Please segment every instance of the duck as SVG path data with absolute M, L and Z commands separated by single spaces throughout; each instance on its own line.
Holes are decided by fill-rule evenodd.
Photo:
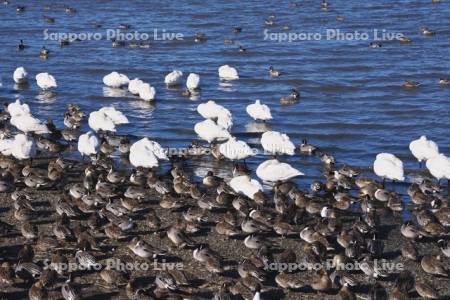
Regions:
M 403 82 L 403 87 L 408 88 L 416 88 L 420 86 L 421 84 L 418 82 L 411 80 L 405 80 L 404 84 Z
M 383 180 L 387 178 L 388 179 L 395 180 L 404 181 L 404 174 L 403 165 L 402 161 L 392 154 L 388 153 L 379 153 L 376 157 L 373 165 L 374 171 L 376 175 L 383 178 Z
M 422 34 L 428 36 L 432 36 L 436 34 L 436 32 L 432 30 L 427 27 L 422 27 L 421 30 Z
M 48 16 L 43 16 L 44 21 L 51 24 L 55 23 L 55 18 Z
M 301 145 L 300 143 L 299 149 L 301 153 L 312 154 L 316 153 L 317 147 L 313 145 L 308 143 L 307 139 L 303 139 Z
M 53 89 L 57 87 L 57 85 L 56 81 L 54 77 L 48 73 L 40 73 L 35 76 L 37 84 L 41 89 L 41 90 L 46 91 Z
M 240 175 L 242 176 L 237 176 L 232 178 L 229 183 L 230 186 L 236 193 L 245 195 L 246 196 L 251 199 L 254 199 L 254 195 L 259 191 L 263 191 L 263 187 L 262 186 L 257 180 L 250 178 L 250 176 L 246 175 Z
M 217 124 L 213 121 L 209 119 L 196 123 L 194 127 L 194 130 L 198 136 L 202 139 L 208 141 L 206 142 L 210 143 L 214 141 L 222 141 L 227 140 L 232 137 L 231 136 L 227 129 L 225 129 Z
M 173 71 L 166 75 L 164 81 L 167 86 L 175 86 L 180 85 L 182 80 L 183 74 L 183 72 L 179 70 L 173 70 Z
M 409 38 L 405 36 L 401 36 L 399 37 L 398 38 L 399 42 L 402 44 L 408 44 L 412 42 L 413 41 Z
M 425 161 L 439 154 L 439 148 L 437 144 L 433 141 L 432 140 L 428 140 L 426 136 L 424 135 L 419 138 L 420 139 L 414 140 L 410 143 L 409 148 L 414 157 L 419 161 L 419 165 L 423 161 Z
M 124 86 L 129 84 L 129 79 L 126 75 L 113 71 L 103 77 L 103 82 L 105 86 L 113 88 L 120 88 Z
M 111 41 L 111 45 L 113 48 L 117 48 L 124 47 L 126 45 L 125 41 L 119 39 L 113 38 Z
M 429 159 L 426 162 L 426 166 L 428 170 L 431 174 L 434 177 L 438 180 L 440 180 L 444 178 L 450 180 L 450 158 L 446 156 L 443 154 L 439 154 Z
M 28 74 L 24 67 L 17 67 L 13 74 L 13 79 L 16 84 L 22 85 L 27 83 L 27 80 Z
M 299 176 L 303 176 L 305 174 L 300 171 L 294 168 L 288 164 L 280 162 L 276 159 L 270 159 L 272 160 L 267 160 L 259 165 L 256 170 L 256 175 L 261 179 L 266 182 L 271 182 L 286 181 L 292 178 Z
M 206 42 L 207 40 L 206 35 L 203 33 L 197 32 L 196 34 L 195 32 L 194 38 L 194 42 L 199 43 Z
M 303 281 L 299 278 L 297 274 L 294 274 L 286 273 L 283 271 L 278 274 L 277 274 L 275 278 L 275 283 L 276 281 L 277 285 L 284 289 L 299 289 L 303 287 L 305 285 Z
M 450 79 L 446 78 L 440 78 L 439 80 L 439 84 L 442 85 L 450 85 Z
M 280 71 L 276 70 L 275 70 L 273 66 L 269 66 L 269 75 L 272 77 L 278 77 L 282 75 L 282 73 Z
M 450 257 L 450 244 L 444 240 L 442 239 L 440 239 L 437 243 L 442 252 L 446 257 Z
M 247 50 L 248 49 L 244 48 L 241 44 L 238 49 L 239 52 L 247 52 Z
M 190 73 L 187 78 L 186 82 L 186 86 L 189 91 L 194 91 L 199 89 L 200 87 L 200 77 L 198 74 L 194 73 Z
M 139 95 L 140 99 L 141 99 L 148 102 L 155 100 L 156 96 L 156 89 L 148 83 L 143 83 L 138 86 Z
M 27 48 L 28 46 L 29 45 L 24 44 L 23 40 L 20 40 L 20 41 L 17 47 L 18 50 L 21 51 Z
M 378 42 L 370 42 L 369 44 L 369 48 L 381 48 L 382 46 L 382 44 Z
M 39 56 L 44 59 L 47 59 L 50 53 L 50 51 L 51 50 L 47 49 L 44 45 L 40 50 Z
M 234 137 L 230 137 L 227 142 L 220 144 L 219 149 L 220 153 L 228 159 L 231 160 L 242 160 L 255 155 L 255 154 L 252 148 L 250 148 L 246 142 L 238 140 Z
M 284 105 L 297 103 L 300 97 L 300 93 L 295 89 L 292 89 L 290 95 L 288 96 L 284 96 L 280 98 L 280 103 Z
M 447 271 L 445 269 L 442 262 L 436 257 L 432 255 L 424 255 L 421 260 L 421 266 L 423 270 L 424 271 L 429 274 L 435 275 L 439 275 L 444 277 L 448 277 Z
M 228 65 L 223 65 L 218 68 L 219 78 L 223 80 L 234 80 L 239 79 L 238 71 L 234 68 Z
M 246 111 L 248 115 L 254 119 L 255 121 L 260 120 L 264 122 L 272 119 L 271 111 L 269 107 L 265 104 L 262 104 L 260 100 L 256 100 L 255 103 L 251 104 L 246 107 Z
M 311 279 L 311 281 L 310 285 L 312 289 L 316 291 L 320 291 L 324 292 L 328 290 L 332 287 L 332 283 L 327 273 L 324 269 L 320 269 Z
M 261 144 L 264 150 L 267 152 L 275 155 L 280 154 L 287 154 L 291 156 L 295 154 L 295 145 L 291 142 L 289 137 L 285 134 L 275 131 L 267 131 L 262 134 L 261 140 Z
M 440 297 L 437 292 L 435 288 L 434 288 L 423 280 L 417 280 L 415 283 L 415 289 L 419 296 L 425 299 L 440 299 Z

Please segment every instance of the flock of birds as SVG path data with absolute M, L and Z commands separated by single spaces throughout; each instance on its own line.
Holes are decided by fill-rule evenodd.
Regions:
M 140 286 L 136 274 L 105 268 L 96 256 L 99 252 L 114 258 L 114 252 L 101 252 L 104 247 L 125 248 L 138 259 L 158 259 L 171 256 L 171 250 L 150 243 L 141 235 L 132 233 L 139 223 L 136 217 L 145 213 L 145 229 L 166 237 L 176 249 L 191 251 L 194 260 L 215 278 L 221 278 L 220 288 L 209 290 L 211 299 L 230 299 L 237 296 L 246 299 L 261 299 L 278 287 L 284 291 L 309 289 L 326 293 L 337 291 L 339 299 L 356 299 L 354 291 L 361 282 L 351 273 L 337 267 L 349 263 L 360 263 L 363 274 L 378 280 L 394 276 L 375 267 L 374 260 L 383 257 L 384 241 L 380 238 L 380 209 L 386 209 L 398 214 L 405 209 L 404 199 L 396 191 L 385 187 L 385 180 L 406 181 L 402 161 L 391 153 L 378 153 L 373 165 L 374 171 L 383 181 L 359 175 L 359 171 L 348 166 L 337 167 L 333 156 L 304 140 L 296 146 L 286 134 L 275 131 L 265 131 L 259 141 L 268 159 L 256 167 L 256 175 L 261 181 L 254 178 L 245 161 L 259 152 L 232 135 L 233 117 L 229 110 L 211 100 L 198 105 L 197 112 L 205 119 L 195 124 L 194 131 L 206 146 L 195 140 L 181 159 L 171 156 L 169 149 L 146 137 L 131 143 L 129 136 L 117 134 L 118 126 L 129 122 L 125 115 L 110 105 L 89 114 L 87 123 L 91 130 L 85 133 L 79 132 L 86 115 L 77 104 L 69 104 L 64 115 L 64 129 L 58 129 L 51 119 L 44 123 L 33 115 L 29 106 L 18 99 L 11 103 L 6 103 L 1 114 L 2 129 L 0 138 L 1 192 L 10 194 L 14 208 L 14 217 L 25 241 L 14 262 L 4 261 L 0 268 L 0 284 L 10 286 L 21 280 L 29 285 L 29 299 L 47 299 L 57 285 L 64 299 L 78 299 L 82 296 L 75 279 L 84 273 L 68 272 L 59 266 L 74 259 L 79 265 L 91 270 L 96 267 L 100 278 L 112 289 L 124 289 L 129 299 L 208 299 L 193 292 L 191 279 L 181 270 L 155 273 L 154 282 Z M 404 260 L 419 261 L 423 272 L 436 276 L 448 277 L 448 270 L 440 255 L 419 254 L 414 242 L 418 240 L 440 249 L 443 256 L 450 257 L 450 247 L 447 243 L 450 209 L 439 180 L 450 179 L 450 158 L 441 153 L 436 143 L 423 136 L 409 144 L 409 149 L 421 165 L 423 161 L 430 174 L 436 178 L 437 182 L 424 178 L 409 185 L 408 192 L 417 222 L 407 221 L 400 226 L 400 234 L 406 239 L 400 250 Z M 413 288 L 422 298 L 435 299 L 441 297 L 432 285 L 409 271 L 398 274 L 393 288 L 389 292 L 377 281 L 369 288 L 367 299 L 408 299 Z M 292 179 L 305 174 L 281 160 L 284 155 L 293 156 L 299 154 L 318 155 L 324 166 L 325 182 L 313 181 L 309 191 L 303 191 Z M 204 231 L 213 231 L 227 239 L 240 240 L 253 254 L 234 265 L 211 244 L 196 242 L 194 236 Z M 210 171 L 198 182 L 185 168 L 189 159 L 210 154 L 214 159 L 234 161 L 233 178 L 220 178 Z M 33 222 L 40 217 L 30 189 L 47 189 L 60 191 L 58 199 L 50 202 L 56 215 L 51 232 L 44 232 Z M 145 99 L 154 98 L 154 88 L 138 79 L 129 80 L 126 75 L 113 72 L 103 78 L 104 84 L 115 89 L 124 89 Z M 306 279 L 291 272 L 267 270 L 271 262 L 296 263 L 300 254 L 307 263 L 320 263 L 331 257 L 334 268 L 317 270 Z M 246 107 L 247 114 L 256 121 L 267 122 L 273 119 L 270 108 L 258 100 Z M 37 85 L 46 92 L 57 87 L 55 78 L 46 73 L 36 75 Z M 163 225 L 149 195 L 156 195 L 159 209 L 170 210 L 171 223 Z M 237 71 L 228 65 L 219 68 L 219 78 L 227 80 L 239 79 Z M 279 239 L 297 239 L 302 250 L 283 249 L 279 246 Z M 28 73 L 21 66 L 12 74 L 16 84 L 27 84 Z M 182 72 L 175 70 L 164 78 L 167 85 L 182 84 Z M 44 251 L 52 262 L 51 268 L 45 268 L 35 259 L 34 251 Z M 74 161 L 66 158 L 75 143 L 84 163 L 77 167 Z M 112 158 L 118 152 L 129 159 L 130 166 L 117 167 Z M 189 74 L 186 87 L 191 90 L 198 89 L 200 80 L 197 74 Z M 161 161 L 170 161 L 170 170 L 164 174 L 159 171 Z M 2 231 L 11 232 L 15 226 L 2 222 Z M 351 222 L 342 221 L 342 216 L 351 216 Z M 208 282 L 197 289 L 204 289 L 215 282 Z M 66 278 L 65 283 L 59 283 L 59 278 Z
M 5 105 L 0 114 L 0 189 L 3 205 L 12 208 L 14 221 L 0 221 L 0 239 L 20 235 L 20 250 L 13 254 L 0 247 L 0 295 L 8 297 L 12 290 L 28 290 L 28 299 L 82 299 L 87 288 L 80 283 L 86 278 L 97 278 L 89 286 L 98 285 L 131 299 L 278 299 L 291 292 L 308 293 L 317 292 L 321 298 L 335 294 L 339 299 L 398 300 L 419 296 L 426 299 L 445 298 L 428 278 L 448 281 L 450 249 L 449 240 L 450 215 L 449 198 L 440 181 L 450 178 L 450 158 L 440 152 L 437 144 L 423 136 L 411 142 L 408 149 L 431 176 L 406 177 L 401 159 L 390 153 L 378 153 L 373 164 L 374 172 L 381 180 L 361 175 L 360 170 L 336 163 L 334 156 L 303 140 L 297 146 L 284 132 L 264 131 L 260 138 L 261 149 L 255 149 L 233 135 L 233 115 L 228 109 L 212 100 L 198 105 L 197 112 L 204 120 L 194 124 L 193 130 L 204 144 L 194 140 L 181 155 L 147 137 L 138 139 L 117 133 L 120 125 L 130 123 L 125 114 L 109 105 L 87 115 L 77 104 L 69 104 L 64 115 L 64 128 L 58 128 L 51 119 L 44 122 L 35 116 L 28 105 L 18 99 Z M 394 272 L 378 268 L 376 261 L 387 257 L 383 227 L 386 211 L 395 224 L 394 230 L 402 237 L 400 252 L 402 262 L 417 262 L 417 269 Z M 106 259 L 123 259 L 123 253 L 134 262 L 156 262 L 161 265 L 170 258 L 184 261 L 180 256 L 191 256 L 198 274 L 177 269 L 145 271 L 107 268 Z M 102 78 L 107 88 L 127 91 L 145 101 L 156 100 L 156 90 L 150 83 L 113 71 Z M 322 163 L 324 179 L 313 181 L 307 191 L 295 183 L 295 178 L 306 174 L 283 161 L 283 156 L 316 155 Z M 229 178 L 222 178 L 210 171 L 200 179 L 189 172 L 189 162 L 198 158 L 233 162 Z M 184 85 L 183 97 L 198 94 L 202 83 L 198 74 L 174 70 L 165 76 L 164 82 L 168 87 Z M 258 100 L 246 107 L 247 114 L 257 122 L 270 122 L 273 118 L 270 107 Z M 267 268 L 271 263 L 284 264 L 304 263 L 324 265 L 329 258 L 333 262 L 331 267 L 304 271 Z M 48 72 L 35 75 L 37 86 L 45 93 L 52 93 L 58 86 L 55 78 Z M 238 70 L 228 65 L 218 67 L 219 80 L 239 80 Z M 30 76 L 23 66 L 13 72 L 13 80 L 18 85 L 28 85 Z M 408 201 L 395 189 L 396 185 L 385 185 L 386 180 L 408 182 Z M 237 246 L 235 253 L 246 248 L 245 257 L 228 257 L 220 242 Z M 258 154 L 268 158 L 252 172 L 245 161 Z M 294 89 L 280 100 L 281 105 L 299 102 L 300 92 Z M 57 194 L 44 200 L 46 212 L 37 204 L 49 191 Z M 413 220 L 399 221 L 404 210 L 411 210 Z M 421 83 L 406 80 L 403 87 L 416 89 Z M 270 66 L 268 72 L 271 77 L 283 76 L 281 72 Z M 341 266 L 360 264 L 360 271 L 350 271 Z M 50 210 L 50 228 L 41 221 Z M 63 267 L 72 262 L 81 268 L 73 271 Z M 39 56 L 47 58 L 50 52 L 43 46 Z M 203 42 L 206 36 L 197 33 L 194 41 Z M 450 80 L 441 78 L 438 84 L 450 86 Z M 117 153 L 124 158 L 125 164 L 117 164 Z M 426 245 L 428 252 L 420 253 L 419 244 Z M 275 18 L 270 17 L 264 24 L 272 26 Z M 321 9 L 329 9 L 328 3 L 322 0 Z M 81 132 L 86 120 L 90 130 Z M 50 267 L 44 267 L 44 260 L 51 260 Z M 56 22 L 52 17 L 45 17 L 45 22 Z M 26 6 L 17 6 L 18 13 L 24 11 Z M 76 13 L 75 9 L 67 7 L 65 12 Z M 432 31 L 424 28 L 423 34 L 431 35 Z M 27 46 L 21 41 L 18 48 L 22 50 Z M 163 172 L 163 161 L 170 168 Z M 295 247 L 284 247 L 289 240 Z M 400 43 L 411 42 L 406 36 Z M 120 46 L 120 41 L 113 41 L 113 46 Z M 382 47 L 374 42 L 369 47 Z M 243 30 L 236 26 L 234 33 Z

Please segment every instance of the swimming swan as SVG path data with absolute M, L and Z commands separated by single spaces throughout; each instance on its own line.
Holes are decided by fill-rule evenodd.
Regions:
M 152 101 L 155 99 L 156 91 L 154 87 L 147 83 L 143 83 L 138 87 L 139 91 L 139 96 L 142 100 L 147 101 Z
M 239 76 L 237 71 L 235 68 L 231 67 L 228 65 L 224 65 L 220 67 L 219 67 L 218 71 L 220 79 L 228 80 L 232 80 L 239 79 Z
M 28 74 L 24 67 L 17 67 L 13 74 L 13 79 L 16 84 L 23 84 L 27 83 L 27 80 Z
M 187 78 L 186 82 L 186 86 L 188 90 L 195 90 L 199 89 L 200 85 L 200 77 L 199 75 L 194 73 L 190 73 Z
M 40 73 L 36 75 L 36 80 L 37 84 L 42 90 L 46 91 L 57 87 L 57 85 L 56 81 L 54 77 L 48 73 Z
M 103 83 L 107 86 L 113 88 L 120 88 L 128 84 L 130 80 L 129 79 L 126 75 L 118 73 L 119 72 L 112 72 L 107 75 L 103 77 Z
M 131 94 L 135 95 L 139 95 L 140 86 L 144 83 L 143 81 L 138 78 L 136 78 L 134 79 L 129 81 L 128 86 L 128 90 Z
M 272 118 L 272 117 L 270 109 L 267 105 L 263 104 L 261 104 L 260 100 L 256 100 L 255 103 L 248 105 L 246 108 L 247 113 L 256 121 L 256 120 L 260 120 L 264 121 L 273 119 Z
M 165 76 L 165 80 L 164 81 L 167 86 L 173 86 L 180 85 L 181 83 L 183 74 L 182 71 L 176 70 L 173 71 Z

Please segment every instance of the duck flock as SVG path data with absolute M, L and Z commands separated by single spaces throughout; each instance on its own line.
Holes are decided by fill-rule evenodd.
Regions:
M 449 201 L 450 159 L 433 141 L 422 135 L 409 143 L 409 150 L 419 164 L 419 170 L 412 173 L 405 172 L 402 160 L 390 153 L 380 153 L 374 157 L 373 172 L 338 163 L 333 154 L 324 152 L 306 140 L 294 141 L 285 133 L 271 130 L 262 132 L 256 149 L 233 134 L 233 116 L 229 109 L 212 100 L 198 104 L 196 112 L 204 119 L 191 126 L 198 138 L 184 148 L 174 149 L 149 137 L 138 137 L 120 133 L 120 126 L 129 123 L 127 116 L 112 105 L 88 112 L 77 103 L 68 104 L 63 117 L 64 128 L 58 128 L 52 120 L 42 121 L 22 98 L 5 104 L 0 114 L 0 299 L 7 299 L 201 299 L 351 299 L 448 299 L 450 278 L 450 212 Z M 104 87 L 136 96 L 145 101 L 157 101 L 157 90 L 149 83 L 115 71 L 103 76 Z M 323 179 L 311 181 L 309 188 L 300 187 L 296 179 L 305 173 L 286 162 L 286 158 L 306 155 L 321 162 Z M 182 96 L 192 97 L 201 92 L 201 77 L 197 74 L 173 70 L 164 77 L 166 87 L 185 86 Z M 276 122 L 269 106 L 257 100 L 246 107 L 248 117 L 261 124 Z M 226 177 L 209 171 L 201 176 L 192 172 L 192 166 L 198 159 L 212 164 L 221 163 L 227 168 Z M 55 77 L 48 73 L 39 73 L 34 78 L 43 95 L 49 96 L 59 88 Z M 227 64 L 218 67 L 218 80 L 227 82 L 240 79 L 238 70 Z M 28 85 L 31 77 L 23 66 L 13 72 L 13 81 L 20 86 Z M 286 106 L 300 101 L 300 92 L 294 89 L 279 101 Z M 257 155 L 265 159 L 253 171 L 246 163 Z M 282 76 L 282 72 L 270 67 L 268 72 L 271 77 Z M 417 88 L 419 83 L 406 80 L 404 88 Z M 47 58 L 50 53 L 45 47 L 40 50 L 40 58 Z M 207 38 L 197 33 L 194 41 L 201 42 Z M 449 79 L 439 79 L 439 85 L 450 85 Z M 270 17 L 264 24 L 271 26 L 276 18 Z M 75 9 L 66 6 L 66 13 L 76 13 Z M 321 8 L 327 10 L 328 3 L 322 0 Z M 25 6 L 17 6 L 17 12 L 25 11 Z M 52 23 L 54 19 L 45 16 L 45 22 Z M 113 41 L 113 47 L 120 47 L 120 41 Z M 21 41 L 18 48 L 22 50 L 27 46 Z M 406 37 L 399 42 L 410 43 Z M 382 47 L 371 42 L 370 47 Z

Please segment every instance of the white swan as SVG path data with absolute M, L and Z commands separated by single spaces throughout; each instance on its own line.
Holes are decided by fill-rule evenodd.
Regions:
M 227 109 L 218 104 L 215 101 L 211 100 L 207 101 L 209 102 L 199 104 L 197 107 L 197 111 L 200 115 L 206 119 L 213 119 L 217 118 L 222 111 Z
M 247 157 L 255 155 L 255 154 L 252 149 L 253 148 L 250 148 L 246 142 L 242 141 L 238 141 L 235 137 L 231 137 L 228 141 L 220 145 L 219 150 L 219 152 L 225 156 L 227 158 L 231 160 L 237 160 L 246 159 Z
M 115 125 L 126 124 L 130 123 L 129 122 L 127 118 L 122 112 L 117 110 L 112 106 L 108 106 L 106 107 L 102 107 L 99 111 L 104 113 L 105 114 L 113 121 Z
M 225 129 L 222 127 L 218 125 L 213 121 L 209 119 L 207 119 L 203 121 L 195 124 L 194 129 L 194 130 L 198 136 L 204 140 L 208 141 L 210 143 L 217 140 L 217 141 L 221 141 L 226 140 L 231 137 L 230 133 Z
M 158 159 L 163 159 L 167 160 L 168 158 L 166 153 L 159 143 L 151 141 L 147 138 L 143 138 L 133 144 L 130 148 L 130 153 L 129 155 L 130 163 L 135 167 L 151 168 L 156 167 L 159 165 Z
M 267 160 L 259 165 L 256 170 L 256 175 L 264 181 L 269 182 L 283 181 L 288 180 L 294 177 L 305 175 L 303 173 L 289 165 L 290 164 L 280 162 L 276 159 L 270 159 L 272 160 Z
M 224 108 L 219 114 L 217 118 L 217 124 L 225 129 L 230 130 L 233 124 L 233 121 L 231 113 L 226 109 Z
M 439 180 L 444 178 L 450 180 L 450 158 L 446 156 L 443 154 L 439 154 L 431 158 L 426 161 L 426 166 L 432 176 Z
M 10 121 L 11 125 L 15 126 L 17 129 L 25 133 L 32 132 L 36 133 L 37 134 L 43 134 L 50 133 L 49 128 L 38 119 L 34 117 L 30 114 L 24 114 L 22 115 L 17 115 L 11 118 Z
M 248 105 L 246 108 L 247 113 L 255 120 L 260 120 L 264 121 L 272 119 L 272 117 L 270 109 L 267 105 L 263 104 L 261 104 L 260 100 L 256 100 L 255 103 Z
M 261 144 L 264 150 L 272 154 L 282 154 L 295 155 L 295 145 L 292 143 L 287 135 L 276 131 L 268 131 L 263 133 L 261 139 Z
M 128 90 L 131 94 L 136 95 L 138 95 L 139 94 L 140 86 L 145 83 L 144 82 L 138 78 L 136 78 L 134 79 L 129 81 L 128 86 Z
M 405 179 L 404 176 L 403 164 L 402 161 L 392 154 L 388 153 L 381 153 L 376 156 L 376 160 L 374 162 L 373 166 L 375 174 L 380 177 L 389 179 L 402 181 Z
M 0 151 L 4 156 L 8 156 L 12 154 L 12 148 L 14 141 L 14 139 L 0 139 Z
M 89 156 L 97 154 L 99 146 L 100 146 L 99 141 L 96 135 L 91 131 L 88 132 L 79 136 L 78 143 L 78 150 L 82 156 Z
M 220 67 L 219 67 L 218 71 L 220 79 L 230 80 L 234 80 L 239 78 L 239 76 L 237 71 L 235 68 L 231 67 L 228 65 L 224 65 Z
M 410 143 L 409 148 L 412 153 L 416 159 L 420 162 L 425 161 L 439 154 L 439 149 L 437 144 L 431 140 L 427 140 L 426 136 L 421 136 L 418 140 L 414 140 Z
M 22 115 L 26 115 L 31 113 L 30 110 L 29 106 L 25 103 L 22 104 L 20 100 L 18 98 L 16 101 L 11 103 L 7 106 L 7 110 L 11 117 L 14 117 Z
M 259 191 L 263 191 L 263 187 L 262 186 L 257 180 L 253 179 L 252 179 L 247 175 L 241 175 L 243 176 L 238 176 L 231 179 L 229 183 L 230 187 L 237 193 L 242 194 L 246 196 L 251 199 L 253 199 L 255 193 Z
M 190 73 L 187 78 L 186 82 L 186 86 L 188 90 L 195 90 L 199 88 L 200 86 L 200 77 L 199 75 L 194 73 Z
M 107 116 L 104 112 L 99 111 L 95 111 L 90 113 L 88 120 L 88 124 L 90 128 L 97 132 L 100 130 L 105 131 L 116 132 L 115 124 L 111 118 Z
M 32 139 L 23 134 L 17 134 L 14 139 L 11 149 L 11 153 L 15 158 L 20 160 L 24 159 L 28 159 L 32 157 L 36 154 L 36 150 L 34 142 Z
M 36 81 L 38 86 L 44 91 L 52 89 L 57 87 L 57 85 L 56 81 L 54 77 L 48 73 L 40 73 L 36 75 Z
M 173 71 L 165 76 L 165 80 L 164 81 L 167 86 L 173 86 L 180 85 L 181 83 L 183 74 L 182 71 L 176 70 Z
M 17 67 L 13 74 L 13 79 L 15 83 L 19 84 L 23 84 L 27 83 L 27 80 L 28 74 L 24 67 Z
M 142 83 L 139 87 L 139 96 L 142 100 L 147 101 L 153 101 L 155 98 L 156 92 L 154 87 L 147 83 Z
M 111 72 L 103 77 L 103 83 L 107 86 L 113 88 L 120 88 L 128 84 L 130 80 L 129 79 L 126 75 L 118 73 L 119 72 Z

